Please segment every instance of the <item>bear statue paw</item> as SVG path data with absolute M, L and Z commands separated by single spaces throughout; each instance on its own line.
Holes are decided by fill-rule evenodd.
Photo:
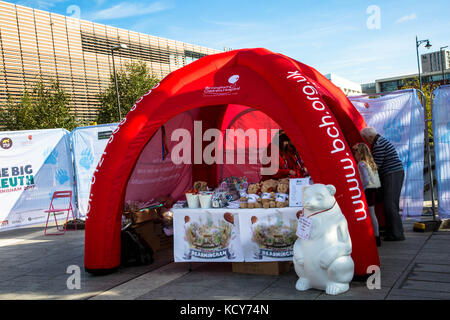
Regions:
M 304 261 L 302 257 L 295 257 L 295 254 L 294 256 L 294 260 L 296 264 L 300 266 L 304 266 Z
M 337 295 L 345 292 L 349 290 L 349 284 L 347 283 L 341 283 L 331 282 L 333 283 L 329 283 L 326 287 L 326 293 L 330 295 Z
M 311 287 L 309 283 L 308 279 L 304 278 L 299 278 L 297 281 L 295 286 L 297 290 L 302 291 L 304 291 L 310 289 Z

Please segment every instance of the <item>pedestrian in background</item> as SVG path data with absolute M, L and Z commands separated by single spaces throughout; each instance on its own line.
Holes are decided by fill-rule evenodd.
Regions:
M 365 194 L 368 207 L 372 222 L 373 229 L 376 241 L 377 247 L 381 246 L 381 243 L 379 233 L 379 226 L 377 218 L 375 212 L 375 200 L 376 190 L 381 187 L 380 179 L 378 173 L 377 166 L 367 145 L 363 143 L 358 143 L 352 147 L 355 158 L 358 163 L 358 169 L 362 183 Z
M 404 179 L 404 169 L 402 163 L 394 146 L 385 138 L 376 132 L 373 127 L 367 127 L 361 130 L 361 135 L 366 142 L 371 145 L 372 155 L 377 166 L 379 175 L 381 182 L 386 223 L 386 236 L 382 239 L 385 241 L 401 241 L 405 239 L 401 217 L 399 211 L 399 206 L 400 196 Z

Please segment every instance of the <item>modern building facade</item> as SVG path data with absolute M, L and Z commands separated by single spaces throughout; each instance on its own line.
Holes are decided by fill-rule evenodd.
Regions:
M 446 70 L 450 69 L 450 50 L 446 50 L 431 52 L 432 53 L 422 54 L 421 57 L 422 73 L 427 73 L 439 71 Z
M 332 73 L 329 73 L 324 75 L 325 77 L 338 87 L 348 96 L 361 94 L 362 93 L 361 89 L 361 85 L 348 80 Z
M 450 83 L 450 50 L 442 50 L 442 56 L 440 55 L 441 51 L 433 52 L 421 55 L 421 62 L 422 71 L 421 76 L 423 84 L 431 83 L 441 85 Z M 375 82 L 361 85 L 363 93 L 367 94 L 394 91 L 400 89 L 409 82 L 413 81 L 419 77 L 418 73 L 411 74 L 385 78 L 375 80 Z M 444 70 L 441 69 L 443 65 Z
M 34 83 L 41 78 L 45 81 L 57 80 L 70 96 L 73 109 L 78 119 L 91 121 L 96 118 L 99 105 L 98 94 L 109 85 L 113 66 L 111 48 L 120 44 L 126 44 L 127 48 L 114 51 L 116 71 L 129 62 L 140 60 L 144 61 L 153 75 L 161 79 L 171 72 L 204 56 L 221 52 L 217 50 L 131 31 L 87 21 L 0 1 L 0 106 L 4 106 L 8 98 L 18 99 L 22 96 L 25 89 L 31 89 Z
M 414 79 L 418 79 L 418 73 L 388 78 L 378 79 L 375 81 L 376 89 L 376 93 L 391 91 L 399 90 L 403 86 Z M 422 82 L 423 84 L 432 83 L 440 85 L 450 83 L 450 69 L 445 71 L 444 72 L 444 80 L 443 80 L 441 71 L 432 72 L 421 74 Z
M 376 83 L 374 82 L 370 83 L 361 84 L 361 89 L 362 93 L 367 94 L 377 93 L 376 92 Z

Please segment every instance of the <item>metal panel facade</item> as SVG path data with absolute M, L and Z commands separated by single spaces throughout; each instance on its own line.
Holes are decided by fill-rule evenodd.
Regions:
M 31 90 L 32 85 L 41 77 L 45 82 L 56 78 L 71 97 L 73 111 L 79 119 L 91 121 L 96 118 L 99 105 L 98 94 L 108 86 L 112 72 L 111 47 L 123 42 L 129 48 L 114 52 L 116 68 L 124 67 L 127 62 L 141 60 L 145 62 L 153 75 L 161 79 L 171 72 L 205 55 L 217 53 L 221 51 L 126 30 L 17 5 L 0 1 L 0 105 L 4 106 L 9 96 L 18 100 L 26 89 Z

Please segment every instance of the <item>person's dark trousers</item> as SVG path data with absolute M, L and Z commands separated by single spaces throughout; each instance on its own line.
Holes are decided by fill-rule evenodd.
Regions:
M 398 240 L 404 240 L 404 233 L 402 221 L 399 212 L 399 203 L 402 186 L 404 179 L 404 171 L 400 171 L 391 173 L 381 177 L 381 182 L 384 201 L 384 207 L 386 223 L 386 237 L 392 237 Z

